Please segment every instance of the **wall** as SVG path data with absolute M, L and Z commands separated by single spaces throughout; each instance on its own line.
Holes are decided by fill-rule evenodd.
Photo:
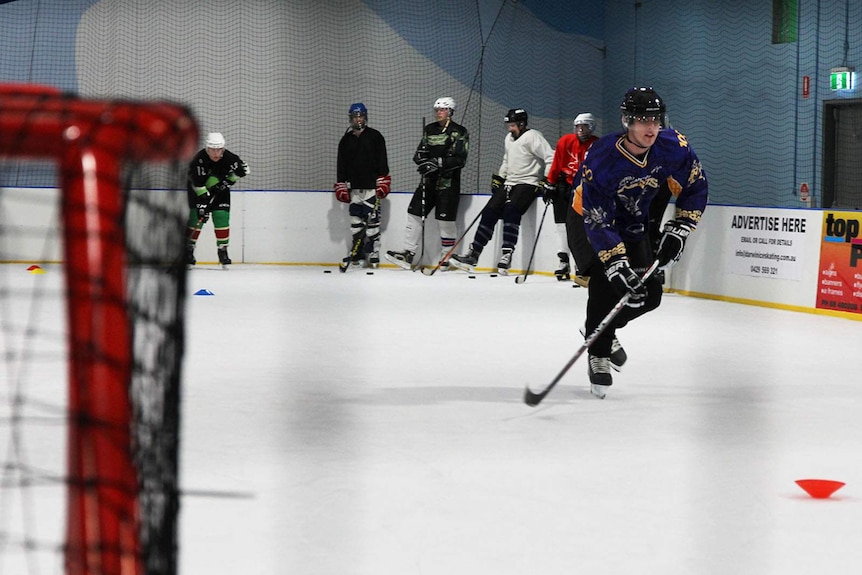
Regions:
M 696 232 L 690 237 L 683 258 L 668 274 L 668 288 L 690 295 L 811 312 L 816 311 L 821 278 L 821 247 L 823 211 L 816 210 L 710 206 Z M 338 203 L 330 192 L 302 192 L 233 191 L 230 257 L 237 263 L 336 266 L 349 250 L 349 225 L 345 205 Z M 53 189 L 5 189 L 0 197 L 0 210 L 12 225 L 4 249 L 3 261 L 38 262 L 59 261 L 55 198 Z M 409 194 L 393 192 L 383 204 L 382 249 L 401 249 Z M 559 239 L 549 209 L 536 249 L 533 271 L 550 276 L 556 267 Z M 520 240 L 514 257 L 513 270 L 526 270 L 545 204 L 538 200 L 523 220 Z M 487 195 L 463 196 L 458 219 L 459 233 L 475 219 L 487 201 Z M 215 262 L 217 258 L 211 223 L 206 225 L 199 241 L 196 256 L 200 262 Z M 425 265 L 435 265 L 440 253 L 438 230 L 434 219 L 427 220 Z M 499 228 L 479 261 L 480 272 L 494 269 L 499 254 L 501 234 Z M 792 254 L 793 263 L 741 258 L 739 249 Z M 766 220 L 795 222 L 793 231 L 751 229 Z M 751 265 L 773 269 L 772 275 L 750 273 Z M 476 228 L 472 227 L 458 251 L 464 254 Z M 762 241 L 760 245 L 739 244 L 742 238 Z M 746 217 L 750 229 L 734 227 Z M 854 319 L 862 319 L 861 314 L 839 314 Z

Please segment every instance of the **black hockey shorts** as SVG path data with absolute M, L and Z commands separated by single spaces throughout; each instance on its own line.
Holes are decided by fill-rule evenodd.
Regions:
M 421 218 L 429 215 L 431 211 L 435 209 L 435 219 L 442 221 L 456 221 L 460 200 L 460 192 L 452 188 L 438 189 L 431 185 L 433 179 L 428 177 L 429 184 L 424 187 L 420 185 L 415 192 L 408 207 L 408 213 Z M 424 195 L 424 214 L 423 211 L 423 193 Z

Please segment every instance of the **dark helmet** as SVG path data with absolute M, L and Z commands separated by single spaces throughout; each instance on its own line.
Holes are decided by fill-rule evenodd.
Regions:
M 360 102 L 356 103 L 350 104 L 349 113 L 349 117 L 359 116 L 363 116 L 367 118 L 367 110 L 364 104 Z
M 652 87 L 634 87 L 627 91 L 620 105 L 620 109 L 628 122 L 637 117 L 658 117 L 663 125 L 665 125 L 666 107 L 663 100 Z
M 349 111 L 349 117 L 351 121 L 351 128 L 355 131 L 359 132 L 363 130 L 367 122 L 367 109 L 362 102 L 351 104 Z
M 509 123 L 514 123 L 523 124 L 525 127 L 528 122 L 528 116 L 527 112 L 523 109 L 510 109 L 504 118 L 504 122 Z

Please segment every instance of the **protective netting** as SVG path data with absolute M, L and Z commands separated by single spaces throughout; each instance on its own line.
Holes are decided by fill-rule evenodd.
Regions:
M 180 374 L 184 338 L 185 268 L 183 256 L 188 211 L 184 186 L 186 164 L 197 143 L 196 125 L 184 108 L 168 104 L 121 101 L 87 101 L 61 95 L 21 96 L 0 87 L 0 126 L 6 139 L 0 144 L 0 173 L 27 171 L 29 158 L 55 158 L 50 164 L 41 159 L 39 170 L 60 182 L 60 190 L 0 187 L 0 475 L 0 574 L 65 573 L 82 575 L 120 573 L 118 565 L 137 565 L 133 573 L 168 575 L 176 572 L 180 414 Z
M 505 131 L 501 119 L 507 108 L 524 107 L 531 113 L 531 123 L 554 143 L 578 112 L 596 113 L 602 134 L 619 128 L 617 104 L 625 90 L 635 84 L 652 84 L 667 101 L 673 125 L 688 135 L 710 177 L 713 203 L 804 207 L 799 194 L 803 183 L 810 189 L 812 204 L 859 205 L 859 164 L 840 152 L 855 145 L 851 129 L 847 139 L 828 142 L 824 102 L 858 99 L 859 88 L 831 91 L 828 74 L 833 67 L 852 66 L 862 57 L 862 3 L 846 0 L 748 2 L 597 0 L 497 0 L 404 2 L 400 0 L 214 0 L 205 4 L 191 0 L 74 0 L 61 3 L 14 2 L 0 6 L 6 77 L 49 82 L 96 97 L 162 98 L 190 103 L 206 131 L 219 130 L 255 169 L 247 186 L 263 190 L 332 190 L 337 142 L 346 127 L 348 105 L 362 100 L 370 111 L 370 123 L 388 138 L 394 190 L 412 190 L 419 182 L 410 159 L 419 137 L 422 118 L 430 119 L 433 100 L 444 95 L 456 98 L 456 119 L 470 130 L 472 147 L 463 178 L 465 193 L 486 192 L 490 175 L 499 165 Z M 13 185 L 51 184 L 16 172 Z M 823 153 L 827 145 L 838 146 L 833 155 Z M 827 169 L 839 179 L 823 178 Z

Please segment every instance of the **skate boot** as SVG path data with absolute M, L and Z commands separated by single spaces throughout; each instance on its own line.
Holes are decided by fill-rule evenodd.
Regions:
M 385 259 L 406 270 L 413 270 L 413 260 L 415 256 L 414 252 L 408 250 L 398 251 L 388 250 L 385 255 Z
M 478 251 L 471 245 L 469 253 L 465 256 L 454 254 L 450 259 L 450 265 L 455 268 L 470 272 L 474 271 L 479 259 L 480 251 Z
M 446 256 L 449 252 L 449 249 L 445 249 L 441 251 L 440 260 L 437 260 L 440 262 L 439 271 L 446 272 L 450 270 L 450 261 L 451 257 L 443 261 Z
M 558 281 L 562 281 L 569 280 L 571 271 L 569 259 L 569 255 L 564 252 L 558 252 L 558 257 L 560 261 L 560 267 L 554 272 L 555 276 Z
M 196 264 L 196 260 L 194 254 L 195 246 L 190 244 L 186 246 L 185 258 L 185 262 L 188 267 L 194 266 Z
M 224 247 L 218 247 L 218 256 L 220 264 L 224 267 L 228 265 L 232 264 L 232 262 L 228 255 L 227 248 L 226 246 Z
M 610 360 L 611 366 L 615 371 L 620 372 L 627 359 L 627 354 L 616 336 L 614 336 L 611 345 L 611 349 Z M 586 338 L 586 330 L 584 325 L 579 329 L 579 333 Z
M 606 357 L 600 357 L 590 354 L 588 364 L 588 372 L 591 385 L 591 393 L 600 399 L 604 399 L 606 395 L 608 387 L 612 385 L 612 380 L 610 364 L 610 358 Z
M 368 254 L 367 267 L 374 269 L 377 269 L 379 265 L 379 251 L 373 251 Z
M 503 248 L 501 256 L 499 262 L 497 263 L 498 273 L 501 275 L 508 275 L 511 264 L 514 248 Z
M 620 372 L 627 359 L 627 355 L 616 336 L 612 340 L 611 348 L 610 363 L 612 368 L 616 371 Z

